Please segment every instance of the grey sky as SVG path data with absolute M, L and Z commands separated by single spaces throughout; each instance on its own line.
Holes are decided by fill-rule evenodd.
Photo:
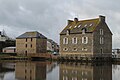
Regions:
M 8 35 L 12 37 L 16 37 L 23 33 L 27 31 L 36 31 L 36 30 L 43 34 L 47 37 L 52 39 L 59 43 L 59 34 L 62 29 L 66 26 L 68 18 L 69 19 L 73 19 L 74 17 L 78 17 L 80 21 L 80 19 L 96 18 L 100 15 L 105 15 L 106 17 L 106 21 L 111 30 L 113 34 L 113 48 L 119 48 L 120 46 L 120 24 L 120 5 L 119 7 L 120 0 L 0 0 L 0 30 L 4 29 Z

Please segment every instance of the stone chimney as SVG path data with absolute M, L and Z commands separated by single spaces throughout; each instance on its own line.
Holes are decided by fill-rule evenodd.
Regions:
M 78 18 L 74 18 L 74 22 L 77 23 L 78 22 Z
M 105 16 L 99 15 L 99 19 L 100 21 L 104 21 L 105 23 Z

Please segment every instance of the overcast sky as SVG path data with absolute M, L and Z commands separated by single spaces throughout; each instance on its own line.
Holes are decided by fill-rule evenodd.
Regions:
M 14 37 L 14 38 L 27 31 L 38 31 L 47 37 L 50 38 L 59 43 L 59 34 L 63 28 L 67 25 L 67 20 L 69 19 L 73 19 L 74 17 L 78 17 L 80 21 L 82 19 L 94 18 L 99 17 L 97 16 L 102 15 L 106 16 L 106 21 L 109 27 L 113 34 L 113 48 L 120 48 L 120 7 L 120 0 L 0 0 L 0 30 L 5 30 L 8 36 Z

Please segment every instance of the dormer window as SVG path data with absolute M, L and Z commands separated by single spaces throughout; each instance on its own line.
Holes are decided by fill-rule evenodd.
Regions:
M 100 35 L 103 35 L 103 29 L 100 29 Z
M 76 25 L 73 27 L 76 28 L 78 26 Z
M 86 28 L 82 28 L 82 34 L 86 34 L 84 33 L 88 30 Z
M 67 30 L 66 35 L 69 35 L 70 34 L 70 30 Z
M 92 23 L 88 26 L 92 26 L 93 24 Z
M 72 27 L 73 26 L 68 27 L 71 29 Z
M 85 29 L 83 29 L 82 32 L 82 34 L 85 34 Z
M 74 46 L 73 51 L 77 51 L 77 48 L 75 47 Z
M 81 27 L 81 23 L 78 27 L 79 29 Z
M 85 24 L 84 27 L 87 27 L 87 24 Z

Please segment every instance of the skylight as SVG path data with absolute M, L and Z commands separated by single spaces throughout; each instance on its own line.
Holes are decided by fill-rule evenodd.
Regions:
M 81 27 L 81 23 L 78 27 L 79 29 Z
M 92 26 L 93 24 L 92 23 L 88 26 Z
M 74 26 L 75 29 L 77 26 Z
M 83 26 L 86 27 L 88 25 L 86 24 Z
M 68 27 L 71 28 L 72 28 L 72 26 Z

